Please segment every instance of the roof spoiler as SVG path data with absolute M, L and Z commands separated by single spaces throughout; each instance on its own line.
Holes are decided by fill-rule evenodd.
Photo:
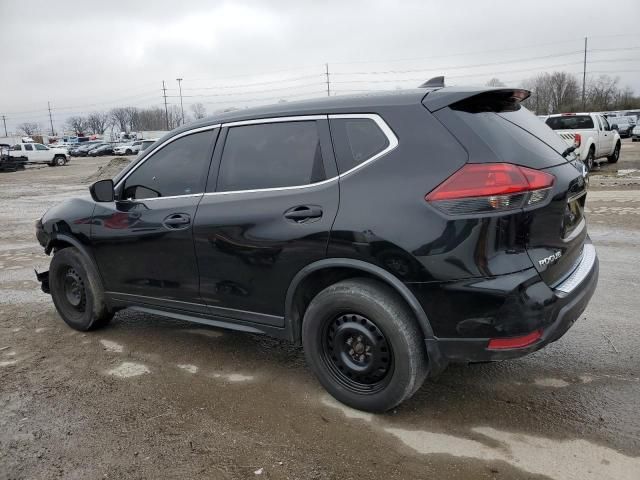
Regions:
M 445 86 L 444 76 L 436 76 L 438 77 L 433 77 L 422 84 L 417 88 L 444 88 Z
M 465 87 L 450 87 L 446 89 L 430 91 L 424 98 L 422 102 L 429 111 L 434 112 L 448 106 L 455 106 L 459 109 L 472 112 L 489 111 L 502 111 L 518 109 L 521 102 L 525 100 L 530 96 L 531 92 L 527 90 L 514 88 Z

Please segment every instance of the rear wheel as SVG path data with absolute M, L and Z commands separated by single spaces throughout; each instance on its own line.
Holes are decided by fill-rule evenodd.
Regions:
M 593 169 L 595 162 L 595 151 L 593 147 L 591 147 L 585 160 L 585 163 L 587 167 L 588 171 L 590 171 Z
M 613 152 L 612 155 L 607 157 L 608 163 L 614 164 L 617 163 L 619 158 L 621 146 L 620 142 L 617 142 Z
M 127 149 L 125 153 L 127 155 L 131 155 L 133 153 L 132 150 L 128 149 Z
M 330 394 L 343 403 L 357 409 L 376 412 L 386 411 L 396 406 L 413 395 L 422 384 L 428 373 L 428 362 L 423 336 L 410 310 L 394 291 L 385 285 L 373 280 L 363 278 L 342 281 L 326 288 L 312 300 L 304 316 L 302 331 L 302 340 L 307 361 L 321 383 Z
M 50 290 L 55 307 L 62 318 L 69 326 L 77 330 L 84 331 L 95 329 L 107 324 L 111 319 L 113 315 L 108 309 L 104 299 L 104 293 L 97 273 L 93 267 L 75 247 L 68 247 L 56 252 L 50 264 L 49 278 Z

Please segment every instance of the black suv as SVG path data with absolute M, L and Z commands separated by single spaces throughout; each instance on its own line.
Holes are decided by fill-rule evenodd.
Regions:
M 158 141 L 115 178 L 91 185 L 92 199 L 73 199 L 49 210 L 37 223 L 37 238 L 47 253 L 54 252 L 49 271 L 38 275 L 44 290 L 50 291 L 59 314 L 74 329 L 87 330 L 104 325 L 122 308 L 286 339 L 302 345 L 309 364 L 327 391 L 347 405 L 370 411 L 386 411 L 410 397 L 428 376 L 436 375 L 450 362 L 473 362 L 514 358 L 537 350 L 562 336 L 585 308 L 597 285 L 598 261 L 586 230 L 584 169 L 559 137 L 519 103 L 530 94 L 525 90 L 437 87 L 362 96 L 336 97 L 234 112 L 179 128 Z

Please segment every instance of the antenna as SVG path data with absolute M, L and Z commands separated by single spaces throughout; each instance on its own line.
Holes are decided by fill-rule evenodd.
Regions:
M 424 83 L 419 86 L 419 88 L 441 88 L 445 87 L 444 76 L 439 76 L 431 78 Z

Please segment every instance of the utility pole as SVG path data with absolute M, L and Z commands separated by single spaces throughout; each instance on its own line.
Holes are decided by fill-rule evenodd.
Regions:
M 6 116 L 4 115 L 2 115 L 3 124 L 4 124 L 5 137 L 9 136 L 8 135 L 7 133 L 6 122 Z
M 183 103 L 182 93 L 181 88 L 181 81 L 184 79 L 180 78 L 175 79 L 178 81 L 179 87 L 180 104 L 181 108 L 182 118 L 182 124 L 186 123 L 185 122 L 184 112 Z
M 582 110 L 585 111 L 586 109 L 586 98 L 585 94 L 586 76 L 587 51 L 587 37 L 585 37 L 584 40 L 584 56 L 583 71 L 582 94 Z
M 163 79 L 162 83 L 162 87 L 164 100 L 165 109 L 166 125 L 167 130 L 169 130 L 169 119 L 168 115 L 167 98 L 166 91 L 165 82 Z
M 51 130 L 51 135 L 54 136 L 55 134 L 52 120 L 52 116 L 50 102 L 48 102 L 48 107 L 49 115 Z
M 326 78 L 327 92 L 327 96 L 330 96 L 330 80 L 328 63 L 325 63 L 325 72 Z

